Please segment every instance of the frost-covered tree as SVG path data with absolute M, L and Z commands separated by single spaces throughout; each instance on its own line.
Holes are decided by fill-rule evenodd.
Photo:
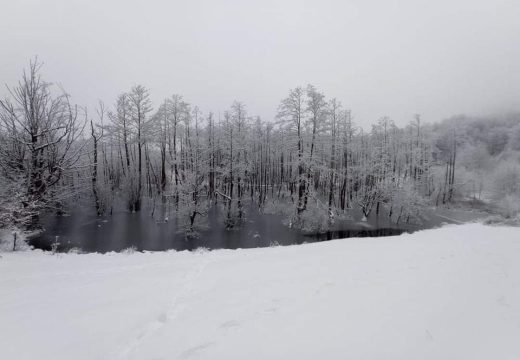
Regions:
M 193 128 L 190 130 L 190 121 L 185 122 L 185 139 L 184 150 L 188 155 L 183 158 L 190 163 L 181 165 L 182 176 L 177 191 L 179 201 L 178 214 L 186 235 L 190 237 L 197 235 L 197 220 L 206 215 L 209 205 L 208 189 L 205 183 L 206 178 L 207 164 L 204 160 L 204 143 L 199 122 L 199 113 L 196 107 L 193 113 Z
M 72 181 L 73 173 L 83 153 L 85 143 L 79 141 L 86 122 L 79 108 L 71 103 L 69 95 L 61 90 L 54 94 L 52 85 L 40 77 L 41 63 L 35 60 L 30 63 L 28 71 L 24 72 L 21 80 L 16 87 L 8 87 L 8 96 L 0 102 L 0 131 L 2 138 L 0 142 L 0 166 L 1 176 L 11 183 L 21 184 L 13 195 L 22 206 L 18 206 L 19 216 L 24 219 L 26 214 L 30 214 L 31 221 L 23 221 L 30 227 L 37 227 L 40 212 L 44 209 L 61 207 L 64 200 L 75 193 Z
M 153 114 L 148 90 L 139 84 L 117 97 L 111 108 L 102 106 L 92 113 L 99 115 L 88 119 L 89 130 L 82 132 L 85 121 L 79 108 L 71 105 L 68 94 L 54 92 L 49 84 L 39 79 L 37 64 L 31 64 L 30 72 L 16 88 L 10 89 L 0 108 L 0 168 L 3 187 L 0 202 L 1 221 L 36 219 L 41 210 L 63 206 L 63 199 L 72 196 L 88 198 L 98 215 L 107 213 L 120 203 L 132 212 L 151 207 L 151 216 L 155 217 L 156 200 L 160 199 L 161 215 L 165 221 L 174 212 L 188 233 L 195 233 L 210 206 L 221 206 L 227 228 L 238 226 L 247 218 L 248 203 L 263 211 L 281 211 L 292 226 L 311 231 L 321 231 L 332 225 L 337 216 L 348 217 L 360 209 L 365 218 L 384 215 L 399 223 L 415 221 L 425 204 L 448 206 L 456 201 L 480 198 L 498 203 L 505 201 L 507 191 L 514 192 L 515 172 L 506 171 L 506 166 L 520 163 L 517 141 L 520 117 L 509 116 L 490 119 L 459 117 L 433 125 L 423 123 L 417 114 L 404 128 L 386 116 L 381 118 L 368 130 L 355 126 L 353 112 L 344 108 L 338 99 L 329 100 L 313 85 L 291 89 L 280 103 L 275 122 L 248 116 L 244 103 L 235 101 L 226 112 L 204 117 L 197 106 L 189 103 L 180 95 L 174 95 L 164 100 Z M 9 199 L 16 199 L 21 206 L 13 206 Z
M 297 214 L 300 215 L 305 209 L 307 189 L 307 177 L 305 173 L 304 144 L 304 132 L 305 110 L 306 105 L 305 101 L 305 91 L 301 86 L 289 91 L 288 97 L 282 100 L 279 106 L 278 115 L 282 129 L 287 134 L 286 138 L 290 141 L 288 145 L 291 152 L 294 141 L 296 144 L 296 155 L 294 160 L 297 169 L 295 173 L 297 186 L 298 187 Z
M 141 207 L 141 201 L 143 184 L 143 149 L 146 137 L 146 133 L 150 128 L 150 121 L 147 116 L 152 109 L 148 91 L 143 85 L 135 85 L 128 94 L 129 100 L 129 111 L 131 123 L 133 127 L 135 139 L 134 140 L 137 146 L 137 166 L 130 178 L 130 185 L 131 197 L 129 206 L 132 211 L 139 211 Z

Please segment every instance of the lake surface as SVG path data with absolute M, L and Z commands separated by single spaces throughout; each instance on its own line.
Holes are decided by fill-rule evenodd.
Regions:
M 276 245 L 290 245 L 353 237 L 368 237 L 398 235 L 403 233 L 436 226 L 451 219 L 438 213 L 434 219 L 420 225 L 395 225 L 384 216 L 373 216 L 366 222 L 360 221 L 361 214 L 352 214 L 353 219 L 337 221 L 329 232 L 317 234 L 304 233 L 284 225 L 282 216 L 278 215 L 260 213 L 253 205 L 246 208 L 247 218 L 240 226 L 230 230 L 225 228 L 222 217 L 217 207 L 210 209 L 204 220 L 206 228 L 199 231 L 199 237 L 187 238 L 179 228 L 173 216 L 171 217 L 164 211 L 156 211 L 153 218 L 150 210 L 133 213 L 121 210 L 107 216 L 97 217 L 91 208 L 74 210 L 67 216 L 48 215 L 42 219 L 44 231 L 28 243 L 38 249 L 51 250 L 54 243 L 58 251 L 65 252 L 75 248 L 85 252 L 98 252 L 103 253 L 113 251 L 117 252 L 130 248 L 140 251 L 191 250 L 200 248 L 213 249 L 229 249 L 266 247 Z

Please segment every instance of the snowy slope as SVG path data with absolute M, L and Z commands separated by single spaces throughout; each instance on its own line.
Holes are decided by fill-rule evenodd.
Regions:
M 520 359 L 520 228 L 491 227 L 471 224 L 424 231 L 397 237 L 341 240 L 298 246 L 244 250 L 226 250 L 192 253 L 183 252 L 118 254 L 52 255 L 37 251 L 0 254 L 0 359 L 142 359 L 415 359 Z

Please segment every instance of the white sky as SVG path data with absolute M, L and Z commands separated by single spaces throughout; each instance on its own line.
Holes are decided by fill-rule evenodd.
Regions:
M 313 83 L 329 97 L 336 97 L 353 111 L 356 122 L 366 126 L 386 114 L 400 124 L 408 122 L 414 113 L 420 113 L 426 121 L 435 121 L 459 113 L 478 114 L 520 110 L 520 1 L 516 0 L 313 0 L 241 0 L 142 1 L 0 0 L 0 83 L 14 84 L 32 56 L 37 55 L 45 63 L 44 78 L 62 84 L 77 103 L 93 107 L 99 98 L 111 106 L 118 94 L 139 83 L 149 87 L 155 107 L 167 96 L 177 92 L 205 111 L 223 111 L 236 99 L 244 101 L 250 114 L 272 119 L 280 101 L 294 86 Z

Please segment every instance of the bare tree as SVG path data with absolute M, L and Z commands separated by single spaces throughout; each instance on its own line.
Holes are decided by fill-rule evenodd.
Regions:
M 16 87 L 7 87 L 9 96 L 0 102 L 0 125 L 6 141 L 0 142 L 0 167 L 3 175 L 12 182 L 23 181 L 25 189 L 22 202 L 24 210 L 32 214 L 30 226 L 35 227 L 38 223 L 38 215 L 43 208 L 61 206 L 62 199 L 71 193 L 66 191 L 54 192 L 50 191 L 58 185 L 70 185 L 70 177 L 81 156 L 85 144 L 79 144 L 79 139 L 86 123 L 85 119 L 79 119 L 80 112 L 78 107 L 71 104 L 69 95 L 62 91 L 57 96 L 51 92 L 51 85 L 40 78 L 41 63 L 35 60 L 30 63 L 28 72 L 24 72 L 22 79 Z
M 306 192 L 306 179 L 304 175 L 305 170 L 304 161 L 304 130 L 305 94 L 303 88 L 299 87 L 289 91 L 288 97 L 282 100 L 279 106 L 278 113 L 278 117 L 281 121 L 282 126 L 287 132 L 296 132 L 297 152 L 297 175 L 298 191 L 297 214 L 300 215 L 305 209 L 306 202 L 305 198 Z
M 92 172 L 91 176 L 92 188 L 94 199 L 96 212 L 98 216 L 102 215 L 104 211 L 104 204 L 99 193 L 98 176 L 98 172 L 99 166 L 98 161 L 99 147 L 99 143 L 103 135 L 103 124 L 105 112 L 105 108 L 103 103 L 99 101 L 99 106 L 97 110 L 98 117 L 101 125 L 98 130 L 94 125 L 92 119 L 90 120 L 91 132 L 91 136 L 93 143 L 93 151 Z
M 148 90 L 141 85 L 136 85 L 131 90 L 129 94 L 129 103 L 130 117 L 134 127 L 138 154 L 137 155 L 137 185 L 132 177 L 131 182 L 131 188 L 133 197 L 130 202 L 130 209 L 133 211 L 139 211 L 141 207 L 143 173 L 142 169 L 143 157 L 143 148 L 145 141 L 145 133 L 149 128 L 149 119 L 145 116 L 152 110 Z

